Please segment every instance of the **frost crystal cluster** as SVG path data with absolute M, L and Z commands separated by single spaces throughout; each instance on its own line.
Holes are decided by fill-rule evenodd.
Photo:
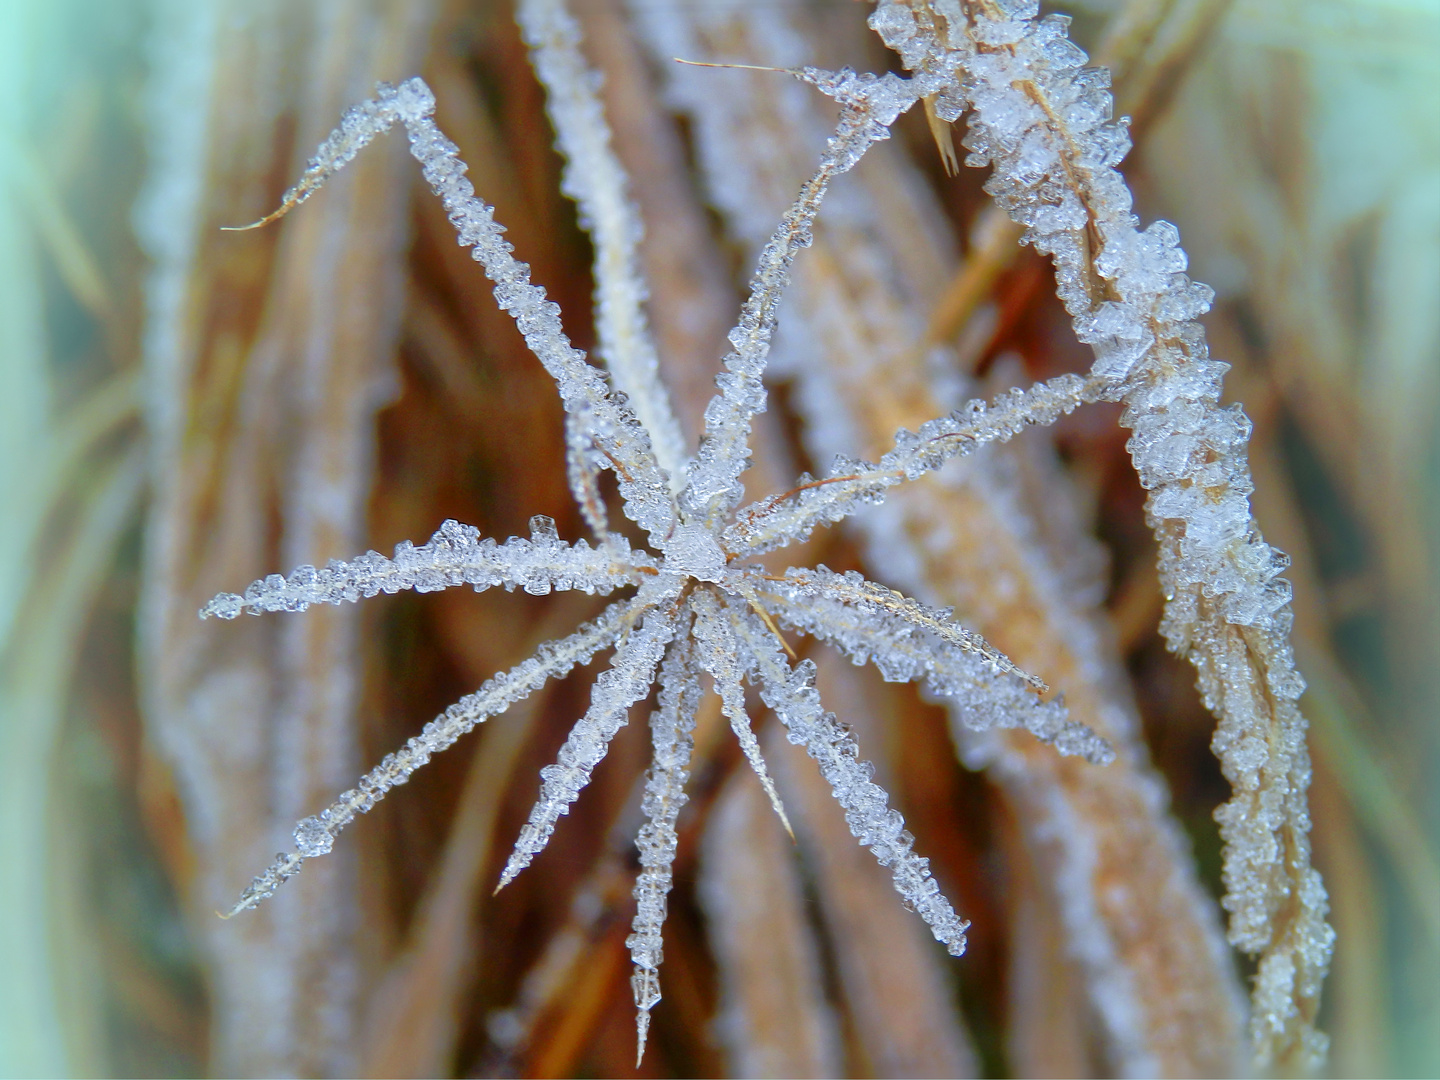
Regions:
M 781 629 L 808 634 L 895 681 L 914 681 L 953 701 L 972 728 L 1024 727 L 1062 752 L 1105 763 L 1111 749 L 995 648 L 939 611 L 857 575 L 818 568 L 771 572 L 757 558 L 885 499 L 887 491 L 976 449 L 1100 399 L 1122 399 L 1152 523 L 1160 537 L 1168 640 L 1196 661 L 1206 702 L 1222 718 L 1215 742 L 1237 794 L 1223 812 L 1233 942 L 1261 956 L 1254 1023 L 1261 1056 L 1318 1056 L 1324 1043 L 1310 1025 L 1329 950 L 1322 886 L 1308 865 L 1303 724 L 1294 703 L 1303 686 L 1290 661 L 1284 559 L 1262 542 L 1249 515 L 1245 416 L 1217 406 L 1224 365 L 1209 359 L 1196 318 L 1212 294 L 1186 278 L 1176 230 L 1162 221 L 1140 232 L 1116 164 L 1129 146 L 1124 126 L 1111 122 L 1107 74 L 1088 69 L 1057 15 L 1037 21 L 1034 0 L 881 2 L 870 22 L 913 74 L 908 78 L 806 68 L 790 73 L 839 103 L 840 119 L 819 164 L 763 248 L 694 453 L 688 453 L 658 372 L 635 255 L 640 231 L 572 19 L 558 0 L 524 0 L 519 15 L 567 164 L 565 184 L 595 242 L 597 335 L 603 371 L 567 340 L 558 314 L 472 188 L 456 148 L 434 125 L 432 92 L 415 78 L 349 110 L 272 218 L 303 202 L 375 137 L 398 123 L 455 229 L 559 391 L 566 412 L 568 479 L 594 539 L 564 542 L 548 518 L 533 518 L 531 536 L 498 543 L 450 520 L 426 544 L 272 576 L 210 602 L 203 616 L 292 610 L 411 589 L 630 590 L 596 618 L 456 703 L 294 833 L 296 846 L 252 882 L 233 911 L 259 904 L 310 859 L 330 851 L 340 830 L 468 730 L 607 649 L 613 657 L 552 766 L 500 880 L 504 886 L 542 850 L 634 708 L 660 686 L 651 724 L 654 759 L 645 787 L 632 951 L 641 1051 L 658 988 L 662 930 L 703 674 L 779 815 L 785 817 L 746 712 L 747 681 L 818 765 L 856 838 L 892 873 L 896 889 L 954 955 L 964 951 L 966 925 L 942 894 L 849 732 L 819 703 L 811 661 L 796 661 Z M 948 122 L 970 111 L 969 164 L 996 166 L 987 189 L 1055 262 L 1062 300 L 1098 359 L 1089 377 L 1066 375 L 900 432 L 878 463 L 838 457 L 824 477 L 801 476 L 789 491 L 743 503 L 752 418 L 766 407 L 765 370 L 781 296 L 831 181 L 851 168 L 919 100 Z M 649 540 L 643 551 L 610 528 L 598 477 L 613 471 L 623 511 Z
M 1090 385 L 1075 377 L 982 403 L 899 436 L 879 464 L 839 458 L 825 478 L 800 477 L 793 490 L 741 507 L 751 420 L 767 404 L 763 376 L 781 293 L 831 180 L 851 168 L 902 112 L 941 81 L 805 69 L 795 74 L 841 103 L 841 120 L 816 172 L 780 223 L 760 260 L 693 457 L 681 458 L 673 413 L 658 381 L 633 272 L 637 225 L 632 224 L 571 21 L 559 7 L 536 3 L 525 6 L 521 19 L 552 92 L 551 113 L 571 161 L 567 180 L 596 236 L 601 346 L 609 377 L 568 342 L 555 306 L 512 254 L 490 207 L 476 197 L 456 148 L 433 124 L 434 96 L 420 79 L 380 88 L 376 98 L 350 109 L 282 203 L 281 214 L 305 199 L 377 135 L 401 123 L 426 177 L 532 351 L 555 380 L 568 416 L 568 473 L 596 543 L 564 543 L 547 517 L 532 520 L 532 535 L 499 544 L 452 520 L 421 547 L 401 543 L 391 559 L 375 553 L 256 581 L 242 594 L 216 596 L 202 616 L 294 610 L 409 589 L 519 587 L 536 595 L 567 588 L 602 594 L 634 588 L 595 619 L 453 705 L 321 812 L 296 826 L 294 851 L 283 855 L 244 892 L 232 914 L 265 900 L 308 859 L 330 852 L 338 833 L 419 767 L 481 722 L 609 648 L 614 654 L 553 765 L 543 769 L 540 795 L 500 879 L 507 884 L 543 849 L 635 705 L 660 686 L 652 722 L 654 761 L 646 786 L 632 951 L 642 1047 L 650 1010 L 658 1000 L 661 933 L 702 675 L 708 675 L 747 758 L 784 818 L 745 708 L 746 680 L 820 766 L 856 838 L 892 873 L 897 891 L 955 956 L 964 950 L 966 925 L 945 899 L 850 733 L 819 703 L 811 661 L 790 662 L 781 626 L 809 634 L 877 667 L 888 680 L 919 680 L 937 694 L 956 698 L 975 727 L 1024 727 L 1066 752 L 1105 762 L 1111 751 L 1091 730 L 1068 720 L 1062 703 L 1041 700 L 1045 685 L 949 616 L 860 577 L 819 568 L 772 574 L 752 560 L 884 498 L 886 489 L 1079 405 Z M 614 471 L 624 512 L 648 536 L 652 551 L 637 550 L 608 526 L 596 479 L 603 468 Z
M 1280 577 L 1289 560 L 1264 542 L 1250 514 L 1251 479 L 1245 454 L 1251 425 L 1238 406 L 1218 407 L 1225 364 L 1211 359 L 1197 317 L 1208 310 L 1214 292 L 1184 275 L 1187 261 L 1174 226 L 1161 220 L 1140 231 L 1126 183 L 1115 167 L 1131 146 L 1124 120 L 1113 121 L 1108 72 L 1082 67 L 1088 57 L 1067 38 L 1068 18 L 1057 14 L 1038 19 L 1038 0 L 886 1 L 871 16 L 871 25 L 912 70 L 946 80 L 934 108 L 946 121 L 970 113 L 967 165 L 995 167 L 985 189 L 1025 231 L 1024 240 L 1054 259 L 1058 291 L 1080 340 L 1093 345 L 1099 393 L 1125 403 L 1122 423 L 1134 431 L 1128 446 L 1142 485 L 1149 491 L 1146 514 L 1160 544 L 1159 569 L 1166 606 L 1161 629 L 1171 648 L 1194 662 L 1204 703 L 1220 719 L 1213 745 L 1236 795 L 1217 814 L 1226 848 L 1224 874 L 1231 943 L 1259 958 L 1252 1012 L 1252 1036 L 1258 1064 L 1314 1069 L 1325 1054 L 1326 1040 L 1313 1026 L 1333 942 L 1323 884 L 1309 864 L 1307 792 L 1310 770 L 1298 700 L 1304 688 L 1290 649 L 1289 584 Z

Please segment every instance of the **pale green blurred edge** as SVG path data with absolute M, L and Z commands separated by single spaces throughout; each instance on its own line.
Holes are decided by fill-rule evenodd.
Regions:
M 10 640 L 16 608 L 29 577 L 28 538 L 11 523 L 30 516 L 22 504 L 45 497 L 26 481 L 37 472 L 49 434 L 50 400 L 35 245 L 10 179 L 15 165 L 13 138 L 26 127 L 24 92 L 32 58 L 28 49 L 48 9 L 42 4 L 0 1 L 0 160 L 6 183 L 0 201 L 0 509 L 0 641 Z M 0 959 L 0 1071 L 7 1075 L 62 1076 L 70 1072 L 59 1019 L 46 909 L 46 817 L 48 760 L 56 719 L 9 680 L 0 684 Z
M 65 9 L 39 0 L 0 0 L 0 642 L 6 646 L 8 664 L 0 672 L 0 1075 L 43 1077 L 104 1073 L 104 1009 L 92 936 L 85 931 L 82 898 L 61 882 L 74 879 L 78 853 L 62 824 L 65 808 L 54 805 L 54 756 L 83 624 L 121 536 L 138 512 L 144 470 L 138 448 L 90 474 L 85 483 L 75 532 L 50 545 L 63 571 L 48 590 L 42 612 L 21 625 L 17 612 L 33 582 L 32 556 L 43 514 L 61 480 L 57 467 L 69 457 L 54 415 L 39 274 L 41 244 L 34 228 L 34 202 L 23 194 L 28 140 L 35 137 L 28 93 L 36 68 L 39 41 L 53 41 Z

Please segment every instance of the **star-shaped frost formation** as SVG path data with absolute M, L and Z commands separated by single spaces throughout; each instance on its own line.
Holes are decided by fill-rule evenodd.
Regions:
M 645 786 L 632 951 L 641 1052 L 658 989 L 661 937 L 703 673 L 710 677 L 742 749 L 783 821 L 785 816 L 746 713 L 744 685 L 758 682 L 762 699 L 821 768 L 855 837 L 892 873 L 896 889 L 954 956 L 964 952 L 966 924 L 946 900 L 851 735 L 819 702 L 811 660 L 790 661 L 781 626 L 818 638 L 893 681 L 920 681 L 931 693 L 955 700 L 973 728 L 1023 727 L 1066 753 L 1107 762 L 1111 749 L 1088 728 L 1068 720 L 1062 703 L 1040 699 L 1046 687 L 944 611 L 931 608 L 859 576 L 818 567 L 772 574 L 752 560 L 884 498 L 887 491 L 985 443 L 1006 440 L 1029 424 L 1046 424 L 1098 393 L 1095 383 L 1068 375 L 926 423 L 917 434 L 902 430 L 879 463 L 838 459 L 824 478 L 801 477 L 791 490 L 741 507 L 751 421 L 766 405 L 762 378 L 781 294 L 831 179 L 851 168 L 899 114 L 935 89 L 925 80 L 806 69 L 792 73 L 839 101 L 843 114 L 815 175 L 806 183 L 761 256 L 695 455 L 684 458 L 671 408 L 656 375 L 633 272 L 637 228 L 628 224 L 621 180 L 564 10 L 532 1 L 521 10 L 583 214 L 596 239 L 600 337 L 608 376 L 564 337 L 557 308 L 513 257 L 488 206 L 475 197 L 456 148 L 433 123 L 434 96 L 420 79 L 380 88 L 376 98 L 350 109 L 272 218 L 303 201 L 375 136 L 400 122 L 426 177 L 534 353 L 555 380 L 566 410 L 570 484 L 597 542 L 564 542 L 549 518 L 534 518 L 531 536 L 498 543 L 452 520 L 419 548 L 403 542 L 389 559 L 376 552 L 257 581 L 241 596 L 222 593 L 203 609 L 202 616 L 285 611 L 411 589 L 518 587 L 536 595 L 569 588 L 604 594 L 634 588 L 594 619 L 457 702 L 294 833 L 296 846 L 255 879 L 229 914 L 257 905 L 314 857 L 330 852 L 340 830 L 467 731 L 608 648 L 614 654 L 554 763 L 543 770 L 541 792 L 500 879 L 506 885 L 541 851 L 635 706 L 660 685 L 651 721 L 654 758 Z M 614 470 L 625 512 L 648 536 L 651 551 L 638 550 L 609 528 L 596 480 L 601 469 Z

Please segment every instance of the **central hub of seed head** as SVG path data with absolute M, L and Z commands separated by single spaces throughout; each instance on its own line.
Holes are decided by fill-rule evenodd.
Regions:
M 688 575 L 698 580 L 715 583 L 720 582 L 726 563 L 725 556 L 716 538 L 701 525 L 681 525 L 676 527 L 662 547 L 667 569 Z

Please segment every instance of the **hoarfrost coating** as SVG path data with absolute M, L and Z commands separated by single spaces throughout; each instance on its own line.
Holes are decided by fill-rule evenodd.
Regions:
M 852 833 L 890 870 L 896 890 L 954 956 L 964 951 L 966 923 L 946 900 L 851 735 L 819 703 L 810 662 L 790 663 L 775 620 L 838 643 L 858 662 L 871 658 L 887 679 L 922 679 L 932 691 L 956 698 L 975 727 L 1023 727 L 1067 752 L 1105 763 L 1112 751 L 1099 736 L 1068 719 L 1061 702 L 1039 700 L 1045 684 L 948 616 L 859 577 L 818 569 L 777 578 L 744 559 L 807 537 L 815 528 L 882 499 L 887 488 L 1079 404 L 1086 384 L 1074 379 L 974 405 L 918 435 L 903 430 L 881 465 L 839 458 L 828 475 L 740 509 L 752 417 L 765 408 L 764 370 L 790 263 L 809 242 L 809 229 L 832 178 L 850 169 L 922 93 L 923 81 L 806 69 L 796 75 L 841 102 L 841 120 L 820 164 L 762 253 L 696 454 L 678 465 L 679 480 L 658 461 L 650 433 L 621 391 L 564 336 L 557 309 L 513 256 L 490 207 L 475 196 L 456 148 L 433 123 L 434 97 L 422 81 L 413 79 L 349 110 L 282 203 L 281 214 L 309 197 L 369 141 L 396 124 L 403 125 L 425 176 L 535 355 L 555 380 L 567 413 L 569 477 L 596 541 L 566 544 L 547 517 L 532 520 L 532 535 L 498 544 L 451 520 L 421 547 L 402 543 L 391 559 L 377 553 L 258 580 L 241 595 L 220 594 L 201 613 L 224 618 L 347 602 L 384 592 L 501 585 L 537 594 L 568 588 L 603 594 L 633 586 L 636 593 L 455 704 L 323 811 L 296 826 L 296 851 L 282 855 L 245 890 L 231 915 L 263 901 L 308 860 L 330 852 L 340 831 L 462 734 L 609 647 L 614 657 L 553 765 L 542 770 L 542 790 L 500 880 L 503 887 L 543 849 L 635 704 L 646 698 L 659 672 L 662 698 L 651 727 L 658 762 L 647 787 L 632 953 L 641 1052 L 658 991 L 659 939 L 700 673 L 710 674 L 741 746 L 783 821 L 785 816 L 744 709 L 743 682 L 753 678 L 794 742 L 815 758 L 841 805 Z M 599 469 L 614 470 L 624 513 L 647 533 L 655 553 L 635 550 L 606 524 L 594 480 Z M 575 38 L 543 20 L 568 18 L 557 8 L 535 3 L 527 30 L 538 51 L 573 49 Z M 615 351 L 648 333 L 632 314 L 608 346 Z M 657 381 L 647 390 L 654 415 L 672 415 Z M 585 110 L 553 110 L 561 135 Z M 639 287 L 617 290 L 612 302 L 639 304 Z M 540 63 L 553 80 L 584 69 Z M 631 273 L 631 261 L 621 257 L 605 273 Z M 606 154 L 604 139 L 585 152 Z
M 1104 763 L 1111 751 L 1097 735 L 1028 691 L 1044 685 L 941 611 L 859 578 L 820 569 L 771 574 L 747 559 L 801 540 L 953 458 L 1099 399 L 1119 400 L 1159 547 L 1167 640 L 1197 665 L 1203 699 L 1221 721 L 1213 744 L 1237 793 L 1221 812 L 1231 942 L 1260 957 L 1251 1028 L 1258 1061 L 1314 1065 L 1326 1044 L 1312 1024 L 1331 945 L 1323 887 L 1309 864 L 1304 723 L 1294 703 L 1304 686 L 1291 661 L 1285 559 L 1262 541 L 1250 515 L 1244 414 L 1217 406 L 1225 365 L 1209 358 L 1196 318 L 1209 307 L 1211 290 L 1188 279 L 1176 229 L 1160 221 L 1141 231 L 1117 165 L 1130 146 L 1124 123 L 1112 121 L 1107 73 L 1087 68 L 1060 15 L 1038 19 L 1035 0 L 881 2 L 870 24 L 901 57 L 911 78 L 805 68 L 790 73 L 838 102 L 841 117 L 816 169 L 763 247 L 693 455 L 684 450 L 649 339 L 635 252 L 639 229 L 571 17 L 557 0 L 524 0 L 519 14 L 568 164 L 565 182 L 596 242 L 597 331 L 604 372 L 567 340 L 558 315 L 466 178 L 456 147 L 434 126 L 432 92 L 415 78 L 349 110 L 272 219 L 305 200 L 381 132 L 402 124 L 425 177 L 562 397 L 571 488 L 596 542 L 563 543 L 549 519 L 535 519 L 529 540 L 480 541 L 477 531 L 448 521 L 428 544 L 268 578 L 211 602 L 203 613 L 228 618 L 409 589 L 520 587 L 527 590 L 637 591 L 456 704 L 296 832 L 296 852 L 283 855 L 243 893 L 235 912 L 264 900 L 310 858 L 329 852 L 342 828 L 460 735 L 607 648 L 615 653 L 555 764 L 542 771 L 542 792 L 502 877 L 506 883 L 541 850 L 657 673 L 662 690 L 651 727 L 656 761 L 647 784 L 632 952 L 641 1049 L 659 987 L 660 938 L 701 672 L 711 675 L 745 754 L 783 817 L 739 692 L 745 677 L 819 765 L 856 837 L 892 872 L 896 888 L 953 954 L 963 950 L 965 925 L 942 895 L 850 736 L 819 703 L 809 662 L 789 663 L 779 625 L 814 635 L 892 679 L 917 680 L 960 703 L 959 716 L 975 727 L 1023 727 L 1067 752 Z M 782 295 L 832 180 L 850 169 L 920 99 L 944 122 L 970 113 L 967 164 L 995 166 L 985 188 L 1055 265 L 1059 296 L 1097 359 L 1089 377 L 1065 376 L 899 433 L 878 464 L 839 456 L 824 477 L 802 476 L 790 490 L 742 506 L 753 416 L 766 408 L 765 372 Z M 648 538 L 651 551 L 636 550 L 609 528 L 596 477 L 612 470 L 624 512 Z
M 1084 68 L 1086 54 L 1068 39 L 1065 15 L 1038 17 L 1038 0 L 939 0 L 902 3 L 884 0 L 869 22 L 913 72 L 950 77 L 934 107 L 948 121 L 969 113 L 967 165 L 995 167 L 984 188 L 1025 231 L 1023 239 L 1054 260 L 1058 291 L 1080 340 L 1093 346 L 1104 395 L 1124 402 L 1131 457 L 1148 496 L 1147 516 L 1160 544 L 1159 571 L 1166 604 L 1161 629 L 1171 648 L 1194 662 L 1204 703 L 1220 720 L 1212 745 L 1236 794 L 1216 815 L 1221 825 L 1230 941 L 1260 959 L 1252 1003 L 1251 1034 L 1258 1065 L 1316 1069 L 1328 1042 L 1314 1026 L 1321 986 L 1333 947 L 1324 887 L 1310 863 L 1308 791 L 1310 769 L 1298 699 L 1305 688 L 1291 652 L 1288 559 L 1264 542 L 1250 512 L 1251 481 L 1246 455 L 1250 426 L 1239 406 L 1218 407 L 1226 364 L 1211 359 L 1197 317 L 1208 310 L 1214 292 L 1184 275 L 1187 263 L 1175 226 L 1160 220 L 1141 231 L 1125 181 L 1115 167 L 1131 147 L 1125 120 L 1113 121 L 1108 72 Z

